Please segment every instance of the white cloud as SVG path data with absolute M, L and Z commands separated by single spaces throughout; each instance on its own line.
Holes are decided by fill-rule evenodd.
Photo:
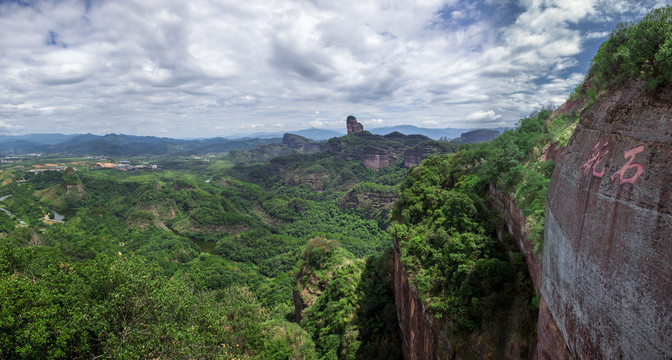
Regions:
M 472 112 L 465 117 L 469 120 L 475 121 L 486 120 L 493 120 L 501 118 L 501 116 L 496 114 L 493 110 L 490 110 L 486 111 L 480 111 Z
M 296 129 L 307 126 L 342 127 L 345 116 L 367 114 L 372 124 L 384 118 L 386 126 L 412 122 L 450 126 L 471 126 L 473 122 L 499 120 L 513 123 L 536 107 L 561 101 L 573 87 L 562 81 L 584 71 L 576 58 L 584 52 L 584 41 L 605 33 L 603 17 L 622 18 L 648 10 L 654 2 L 614 0 L 528 0 L 517 2 L 522 9 L 501 2 L 487 1 L 430 0 L 402 1 L 347 0 L 336 2 L 324 0 L 250 0 L 243 2 L 204 0 L 194 2 L 146 0 L 104 0 L 87 3 L 76 0 L 44 0 L 26 6 L 11 2 L 0 2 L 0 49 L 0 115 L 4 121 L 0 128 L 9 131 L 103 132 L 110 128 L 119 133 L 128 132 L 151 134 L 160 127 L 173 137 L 225 136 L 237 130 L 273 128 Z M 586 28 L 592 21 L 602 25 L 598 30 Z M 503 13 L 510 14 L 507 21 L 495 19 Z
M 606 31 L 602 32 L 590 32 L 585 35 L 585 38 L 588 39 L 595 39 L 606 38 L 608 35 L 609 37 L 610 32 Z

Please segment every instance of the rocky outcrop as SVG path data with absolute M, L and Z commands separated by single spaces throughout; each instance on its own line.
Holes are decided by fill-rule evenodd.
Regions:
M 495 130 L 489 129 L 478 129 L 472 131 L 466 132 L 461 134 L 461 138 L 465 138 L 468 143 L 475 143 L 489 141 L 494 139 L 499 136 L 499 132 Z
M 357 119 L 353 116 L 351 115 L 347 117 L 346 122 L 347 134 L 349 134 L 359 132 L 364 130 L 363 125 L 357 121 Z
M 370 148 L 364 148 L 359 155 L 363 165 L 370 168 L 379 169 L 390 165 L 390 154 L 382 149 Z
M 556 323 L 571 357 L 585 359 L 672 359 L 672 247 L 670 243 L 672 230 L 672 95 L 671 89 L 654 92 L 643 90 L 640 83 L 632 82 L 611 90 L 582 113 L 580 122 L 558 161 L 547 193 L 545 239 L 544 243 L 541 293 L 549 315 Z M 538 354 L 540 358 L 561 358 L 556 351 L 563 346 L 550 342 Z M 550 330 L 543 326 L 540 313 L 539 339 L 545 338 Z
M 293 149 L 307 152 L 311 152 L 320 151 L 321 147 L 319 143 L 315 141 L 298 135 L 287 133 L 283 135 L 282 144 L 287 146 Z
M 405 135 L 398 133 L 393 133 L 383 136 L 371 134 L 369 131 L 360 131 L 343 137 L 333 138 L 328 140 L 328 148 L 330 153 L 335 157 L 339 159 L 350 160 L 359 160 L 365 166 L 377 169 L 388 166 L 395 161 L 409 148 L 429 139 L 420 135 Z

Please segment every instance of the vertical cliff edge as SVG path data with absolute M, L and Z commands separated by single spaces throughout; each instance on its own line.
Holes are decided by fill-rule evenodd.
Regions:
M 672 38 L 672 5 L 651 10 L 640 22 L 618 25 L 598 50 L 585 81 L 576 88 L 568 101 L 552 114 L 548 108 L 521 120 L 516 128 L 485 144 L 464 148 L 452 156 L 439 159 L 430 157 L 408 173 L 393 212 L 391 231 L 397 240 L 396 303 L 407 359 L 475 358 L 598 359 L 672 359 L 672 222 Z M 504 336 L 506 343 L 483 348 L 473 345 L 496 344 L 485 336 L 498 324 L 477 314 L 489 314 L 482 293 L 497 294 L 501 289 L 520 294 L 518 286 L 533 282 L 537 293 L 532 301 L 535 317 L 499 319 L 499 323 L 522 324 L 534 318 L 535 331 L 518 330 L 518 336 Z M 488 243 L 479 233 L 492 240 L 494 231 L 503 249 L 512 241 L 522 254 L 506 249 L 510 266 L 523 257 L 532 280 L 517 279 L 515 287 L 495 286 L 479 293 L 478 286 L 494 284 L 510 275 L 500 256 L 490 257 L 488 252 L 461 251 L 467 248 L 475 249 Z M 447 200 L 465 195 L 474 202 L 461 198 L 466 206 L 456 207 Z M 525 304 L 498 302 L 499 308 L 524 309 Z M 522 351 L 516 351 L 516 340 L 530 333 Z M 484 272 L 478 265 L 491 261 L 501 261 Z M 468 338 L 458 332 L 460 323 L 470 331 Z M 480 218 L 465 210 L 476 206 Z M 475 220 L 484 227 L 469 230 Z
M 668 359 L 672 356 L 672 228 L 672 92 L 669 87 L 664 90 L 644 91 L 642 82 L 631 81 L 610 90 L 582 113 L 580 122 L 556 165 L 547 194 L 541 293 L 550 315 L 559 328 L 571 357 L 585 359 Z M 554 349 L 541 347 L 539 358 L 555 358 Z M 546 337 L 540 315 L 539 338 Z

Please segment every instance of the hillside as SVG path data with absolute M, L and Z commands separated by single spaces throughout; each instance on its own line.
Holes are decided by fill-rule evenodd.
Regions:
M 563 106 L 552 113 L 547 109 L 521 121 L 516 131 L 508 131 L 488 144 L 466 147 L 456 154 L 423 161 L 404 182 L 393 215 L 392 231 L 398 242 L 395 264 L 396 304 L 408 359 L 443 357 L 570 359 L 583 358 L 669 358 L 672 354 L 672 324 L 666 316 L 672 309 L 669 293 L 672 270 L 666 264 L 672 255 L 661 246 L 672 229 L 665 179 L 670 177 L 668 154 L 672 153 L 672 94 L 672 77 L 666 56 L 672 36 L 671 6 L 651 12 L 640 23 L 618 26 L 600 49 L 585 80 Z M 512 281 L 510 265 L 490 247 L 497 240 L 500 246 L 516 245 L 526 260 L 530 293 L 503 291 L 495 285 Z M 502 309 L 491 301 L 504 294 L 511 300 L 509 320 L 490 322 L 494 309 Z M 527 305 L 514 299 L 534 295 L 528 304 L 533 304 L 536 316 L 521 318 Z M 517 341 L 498 342 L 497 330 L 504 337 Z M 502 322 L 518 326 L 500 328 Z M 421 309 L 414 317 L 412 308 Z
M 2 307 L 10 316 L 0 321 L 0 357 L 15 358 L 65 358 L 92 357 L 102 354 L 140 358 L 159 353 L 171 358 L 260 358 L 290 354 L 308 359 L 343 353 L 369 360 L 384 345 L 391 356 L 400 353 L 392 296 L 390 237 L 385 230 L 387 211 L 396 194 L 396 184 L 406 171 L 401 162 L 379 170 L 367 168 L 358 160 L 337 159 L 327 151 L 317 151 L 321 144 L 295 135 L 287 135 L 283 144 L 270 144 L 205 159 L 172 156 L 153 159 L 158 168 L 143 167 L 128 171 L 103 170 L 90 159 L 33 159 L 2 165 L 3 194 L 12 194 L 0 203 L 13 216 L 0 216 L 0 286 L 3 290 Z M 338 245 L 339 251 L 353 266 L 344 273 L 327 268 L 326 291 L 317 295 L 315 307 L 307 310 L 306 322 L 295 323 L 292 290 L 302 282 L 297 276 L 325 270 L 298 264 L 316 260 L 313 239 L 324 239 Z M 320 191 L 274 174 L 268 161 L 278 151 L 290 151 L 293 155 L 282 158 L 289 171 L 325 171 L 326 180 Z M 340 312 L 332 313 L 341 294 L 348 294 L 349 303 L 339 309 L 355 317 L 342 327 Z M 367 212 L 349 205 L 356 199 L 376 199 Z M 67 215 L 63 223 L 45 220 L 44 215 L 56 212 Z M 25 293 L 39 293 L 46 303 L 26 303 Z M 76 166 L 61 172 L 46 166 L 45 161 Z M 61 310 L 52 316 L 48 307 L 46 302 Z M 386 196 L 385 206 L 380 207 L 378 194 Z M 30 324 L 39 324 L 44 331 L 35 331 Z M 59 288 L 56 284 L 75 284 Z M 192 341 L 200 347 L 190 348 Z

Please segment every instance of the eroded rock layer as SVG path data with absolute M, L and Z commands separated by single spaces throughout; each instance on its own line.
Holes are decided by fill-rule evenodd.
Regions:
M 586 359 L 669 359 L 672 354 L 672 91 L 645 91 L 638 82 L 612 89 L 582 113 L 581 121 L 557 163 L 548 191 L 542 275 L 542 295 L 551 317 L 555 320 L 572 357 Z

